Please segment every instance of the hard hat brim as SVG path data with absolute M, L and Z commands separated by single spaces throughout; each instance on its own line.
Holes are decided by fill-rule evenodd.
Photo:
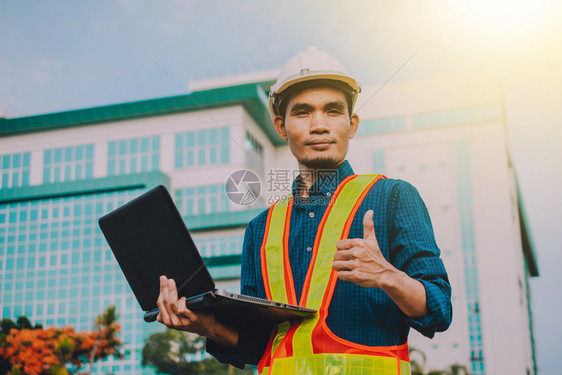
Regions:
M 272 92 L 277 95 L 282 93 L 288 88 L 299 83 L 307 81 L 318 80 L 327 80 L 340 81 L 346 84 L 354 91 L 359 92 L 360 88 L 356 80 L 349 76 L 337 73 L 327 71 L 325 72 L 317 72 L 313 74 L 304 75 L 302 76 L 296 75 L 287 79 L 278 87 L 275 87 L 278 85 L 272 85 Z
M 274 84 L 271 89 L 269 101 L 270 112 L 273 120 L 275 116 L 280 114 L 278 110 L 280 96 L 281 98 L 288 94 L 291 95 L 298 92 L 290 89 L 296 86 L 301 86 L 304 90 L 306 87 L 305 83 L 314 81 L 329 82 L 333 82 L 334 84 L 330 85 L 342 90 L 345 94 L 351 96 L 351 106 L 350 111 L 352 110 L 357 98 L 357 94 L 361 91 L 359 85 L 355 79 L 339 72 L 335 73 L 332 71 L 328 71 L 324 72 L 315 72 L 314 74 L 302 75 L 304 76 L 297 75 L 290 77 L 277 87 Z

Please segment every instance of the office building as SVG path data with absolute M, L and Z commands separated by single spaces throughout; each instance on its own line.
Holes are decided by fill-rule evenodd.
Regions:
M 275 75 L 268 73 L 195 82 L 190 85 L 193 94 L 25 117 L 0 119 L 0 307 L 3 317 L 14 319 L 21 315 L 46 326 L 74 326 L 77 330 L 92 329 L 94 318 L 112 303 L 117 307 L 128 354 L 124 360 L 109 359 L 95 365 L 95 373 L 141 374 L 154 372 L 140 366 L 144 339 L 164 326 L 144 323 L 142 313 L 98 227 L 96 219 L 159 183 L 167 186 L 220 287 L 238 291 L 241 252 L 245 225 L 279 195 L 287 193 L 298 168 L 290 151 L 272 127 L 267 105 L 267 91 Z M 356 108 L 362 120 L 357 136 L 352 140 L 348 158 L 356 173 L 380 173 L 409 181 L 418 188 L 430 211 L 438 243 L 453 286 L 454 321 L 450 329 L 430 341 L 413 332 L 409 344 L 427 355 L 426 368 L 442 369 L 454 363 L 465 364 L 472 374 L 536 374 L 536 360 L 528 279 L 539 272 L 507 147 L 506 122 L 499 86 L 493 77 L 457 77 L 391 84 L 375 95 L 376 87 L 363 89 Z M 256 185 L 239 183 L 237 171 L 251 169 L 261 181 L 258 199 Z

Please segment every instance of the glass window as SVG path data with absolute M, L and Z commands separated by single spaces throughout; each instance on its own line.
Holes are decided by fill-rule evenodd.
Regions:
M 21 165 L 21 154 L 13 154 L 12 163 L 12 167 L 15 168 L 19 168 Z
M 121 140 L 117 142 L 109 142 L 108 153 L 108 175 L 118 175 L 152 171 L 159 169 L 159 145 L 160 139 L 158 135 L 153 137 L 145 137 L 126 140 Z M 116 147 L 119 152 L 113 152 Z
M 99 299 L 102 294 L 112 303 L 115 299 L 115 293 L 134 298 L 114 258 L 97 226 L 94 209 L 108 205 L 117 206 L 118 202 L 127 201 L 137 196 L 142 190 L 137 189 L 120 192 L 107 192 L 89 195 L 35 200 L 31 202 L 0 203 L 0 264 L 0 301 L 2 313 L 35 315 L 35 323 L 47 315 L 53 323 L 78 324 L 83 319 L 85 329 L 91 329 L 91 322 L 101 311 Z M 138 310 L 136 303 L 120 306 L 119 312 L 124 316 Z M 109 283 L 101 283 L 107 276 Z M 46 218 L 39 221 L 39 214 Z M 101 259 L 103 254 L 108 254 L 107 258 Z M 92 266 L 97 259 L 98 267 Z M 25 165 L 23 157 L 20 164 Z M 134 319 L 142 321 L 140 316 Z M 69 214 L 74 218 L 70 221 Z
M 60 163 L 64 160 L 62 160 L 63 150 L 62 148 L 59 148 L 54 150 L 54 163 Z
M 91 173 L 88 173 L 88 165 L 93 166 L 93 145 L 81 145 L 69 147 L 45 150 L 44 155 L 43 183 L 49 183 L 69 181 L 80 180 L 92 177 Z M 84 149 L 92 151 L 84 155 Z M 54 158 L 50 157 L 54 154 Z
M 374 173 L 383 174 L 385 173 L 386 166 L 385 157 L 385 151 L 383 150 L 376 150 L 372 151 L 372 164 L 373 168 L 372 169 Z
M 2 158 L 2 169 L 7 169 L 11 168 L 11 155 L 4 155 Z
M 230 209 L 227 196 L 222 185 L 211 185 L 194 188 L 188 188 L 176 190 L 175 195 L 175 201 L 182 215 L 194 215 L 229 211 Z
M 264 150 L 263 146 L 250 132 L 246 131 L 245 147 L 246 151 L 246 163 L 249 168 L 255 172 L 263 176 L 264 174 Z
M 6 189 L 16 187 L 26 186 L 29 185 L 30 162 L 31 156 L 30 151 L 24 153 L 20 153 L 5 155 L 0 155 L 1 164 L 0 165 L 0 189 Z
M 225 163 L 229 163 L 229 139 L 222 136 L 222 132 L 228 134 L 228 128 L 214 128 L 196 130 L 183 133 L 177 133 L 175 136 L 175 168 L 178 169 L 193 166 L 198 166 L 212 164 Z

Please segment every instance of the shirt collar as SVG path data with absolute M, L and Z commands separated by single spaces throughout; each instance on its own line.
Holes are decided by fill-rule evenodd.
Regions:
M 354 172 L 351 166 L 347 160 L 346 160 L 335 169 L 316 170 L 317 176 L 316 180 L 309 189 L 309 196 L 322 194 L 328 197 L 331 197 L 339 184 L 347 177 L 354 174 Z M 292 194 L 298 202 L 298 191 L 297 186 L 301 183 L 302 179 L 300 173 L 293 182 L 292 187 Z

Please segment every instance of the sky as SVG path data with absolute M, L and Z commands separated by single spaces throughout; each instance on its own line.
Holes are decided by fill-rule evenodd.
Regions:
M 510 155 L 516 171 L 538 258 L 540 277 L 531 280 L 535 329 L 541 374 L 558 374 L 562 364 L 558 346 L 562 336 L 560 287 L 562 280 L 558 267 L 562 262 L 562 247 L 557 239 L 562 218 L 562 200 L 559 193 L 562 182 L 562 3 L 548 0 L 476 0 L 468 2 L 434 1 L 283 1 L 134 1 L 130 0 L 80 1 L 1 1 L 0 6 L 0 113 L 16 117 L 183 94 L 189 81 L 278 68 L 290 57 L 312 45 L 335 55 L 364 86 L 381 85 L 390 77 L 396 82 L 467 73 L 491 72 L 500 76 L 504 94 Z

